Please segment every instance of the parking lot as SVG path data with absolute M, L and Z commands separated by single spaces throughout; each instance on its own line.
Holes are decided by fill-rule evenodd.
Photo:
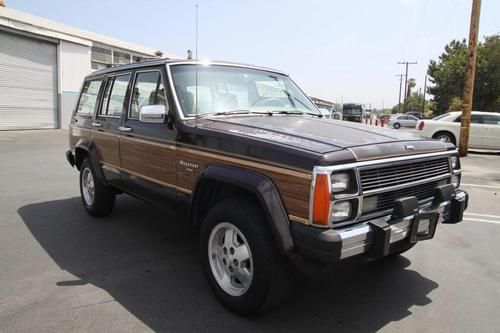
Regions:
M 233 332 L 291 332 L 354 331 L 358 332 L 433 331 L 488 332 L 498 331 L 500 322 L 500 154 L 471 154 L 462 160 L 463 173 L 462 186 L 471 196 L 470 204 L 463 222 L 456 225 L 440 225 L 433 240 L 423 242 L 400 258 L 365 264 L 344 266 L 315 277 L 299 279 L 291 298 L 280 308 L 253 318 L 241 318 L 225 310 L 214 298 L 205 280 L 198 257 L 198 235 L 181 216 L 174 216 L 125 195 L 119 197 L 111 217 L 98 220 L 87 215 L 80 202 L 77 171 L 68 165 L 64 155 L 67 145 L 67 132 L 62 130 L 0 132 L 0 332 L 93 331 L 98 332 L 151 331 L 190 332 L 202 331 Z

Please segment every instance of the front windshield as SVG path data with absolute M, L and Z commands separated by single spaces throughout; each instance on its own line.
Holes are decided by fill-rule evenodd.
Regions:
M 309 113 L 320 114 L 316 108 L 294 83 L 285 75 L 267 71 L 248 68 L 216 65 L 176 65 L 170 66 L 176 93 L 184 116 L 188 117 L 235 111 L 264 112 L 272 112 Z

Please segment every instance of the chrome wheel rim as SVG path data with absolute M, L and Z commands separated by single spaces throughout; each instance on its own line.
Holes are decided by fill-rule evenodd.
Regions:
M 446 142 L 448 143 L 452 141 L 450 139 L 449 136 L 445 135 L 439 135 L 438 138 L 441 141 Z
M 214 277 L 219 286 L 228 294 L 232 296 L 240 296 L 246 293 L 252 283 L 254 267 L 251 251 L 247 241 L 243 234 L 237 227 L 230 223 L 226 222 L 221 222 L 211 232 L 208 244 L 208 253 L 211 270 Z
M 93 204 L 94 200 L 95 193 L 95 189 L 93 176 L 91 171 L 89 168 L 85 168 L 82 173 L 81 181 L 82 191 L 85 202 L 89 206 Z

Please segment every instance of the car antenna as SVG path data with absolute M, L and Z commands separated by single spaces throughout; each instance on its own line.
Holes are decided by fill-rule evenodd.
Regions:
M 195 120 L 195 126 L 197 129 L 198 125 L 198 64 L 199 66 L 198 61 L 199 61 L 198 56 L 198 4 L 196 4 L 195 7 L 195 62 L 196 60 L 195 67 Z

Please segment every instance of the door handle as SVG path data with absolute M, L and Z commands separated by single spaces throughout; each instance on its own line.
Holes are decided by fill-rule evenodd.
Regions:
M 118 130 L 122 132 L 131 132 L 132 130 L 132 128 L 124 126 L 120 126 L 119 128 L 118 126 Z
M 93 122 L 91 123 L 92 127 L 102 127 L 102 124 L 98 122 Z

